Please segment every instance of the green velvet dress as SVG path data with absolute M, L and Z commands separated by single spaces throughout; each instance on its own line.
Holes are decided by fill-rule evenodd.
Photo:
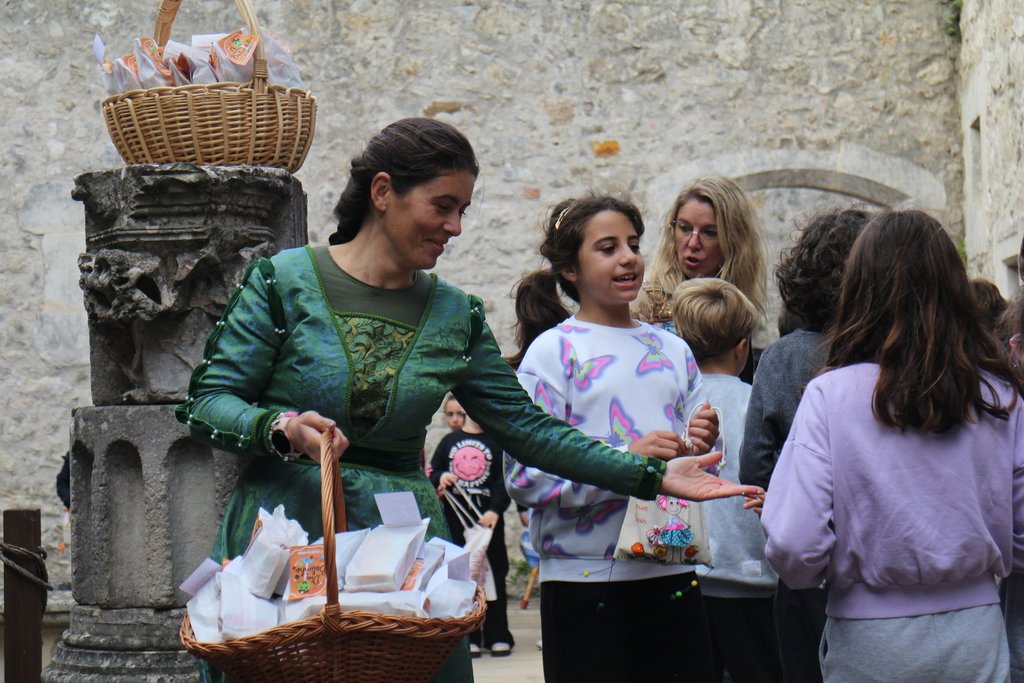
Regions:
M 337 422 L 352 444 L 340 460 L 349 529 L 359 529 L 381 523 L 373 494 L 390 491 L 413 491 L 423 516 L 431 519 L 428 535 L 449 536 L 435 490 L 419 467 L 426 429 L 448 390 L 485 431 L 522 463 L 623 494 L 652 499 L 660 487 L 665 463 L 609 449 L 536 408 L 503 358 L 484 320 L 482 302 L 432 275 L 419 274 L 410 290 L 378 290 L 359 283 L 362 293 L 337 283 L 339 273 L 326 248 L 289 250 L 251 264 L 207 344 L 203 360 L 193 373 L 186 400 L 175 412 L 196 437 L 224 449 L 250 456 L 227 506 L 211 556 L 217 561 L 238 556 L 247 547 L 258 510 L 284 504 L 287 515 L 300 523 L 312 539 L 321 536 L 319 467 L 311 461 L 285 462 L 273 453 L 268 440 L 269 425 L 283 410 L 313 410 Z M 467 651 L 460 647 L 434 680 L 471 681 L 473 677 Z M 352 305 L 338 298 L 343 292 L 354 293 Z M 203 679 L 216 680 L 210 671 Z

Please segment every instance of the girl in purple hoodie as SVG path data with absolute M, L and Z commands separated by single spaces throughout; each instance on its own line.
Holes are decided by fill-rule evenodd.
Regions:
M 918 210 L 881 213 L 867 225 L 852 249 L 828 343 L 826 370 L 808 385 L 771 481 L 762 519 L 768 538 L 766 555 L 783 580 L 794 589 L 830 584 L 821 660 L 825 681 L 1008 681 L 1008 650 L 995 579 L 1024 568 L 1024 407 L 1021 386 L 999 341 L 979 323 L 964 266 L 950 238 L 936 220 Z

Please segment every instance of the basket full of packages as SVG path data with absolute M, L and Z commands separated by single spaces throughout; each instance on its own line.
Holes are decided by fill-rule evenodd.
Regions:
M 169 39 L 181 0 L 161 0 L 154 36 L 135 39 L 132 52 L 111 61 L 105 59 L 105 48 L 98 35 L 93 43 L 94 55 L 101 66 L 108 96 L 102 103 L 102 111 L 109 134 L 120 156 L 127 164 L 187 162 L 204 165 L 263 165 L 283 168 L 293 172 L 300 168 L 309 150 L 315 128 L 317 102 L 304 88 L 288 47 L 269 31 L 262 30 L 250 0 L 234 0 L 246 27 L 228 34 L 193 35 L 190 46 Z
M 181 587 L 191 595 L 180 634 L 184 647 L 196 656 L 208 660 L 236 681 L 428 681 L 463 637 L 481 627 L 486 606 L 483 590 L 470 578 L 469 552 L 440 538 L 425 539 L 429 519 L 422 519 L 412 492 L 381 493 L 376 496 L 383 524 L 370 529 L 346 531 L 344 502 L 338 463 L 330 454 L 330 433 L 322 440 L 322 528 L 335 530 L 312 544 L 299 524 L 287 518 L 282 505 L 270 513 L 261 508 L 248 549 L 224 567 L 208 559 Z

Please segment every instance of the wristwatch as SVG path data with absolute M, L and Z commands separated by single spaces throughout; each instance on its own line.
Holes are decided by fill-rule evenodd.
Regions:
M 269 442 L 274 452 L 284 460 L 289 462 L 298 460 L 302 457 L 302 453 L 294 450 L 290 441 L 284 429 L 284 423 L 287 418 L 297 417 L 298 413 L 294 411 L 287 411 L 277 416 L 271 424 L 269 434 Z

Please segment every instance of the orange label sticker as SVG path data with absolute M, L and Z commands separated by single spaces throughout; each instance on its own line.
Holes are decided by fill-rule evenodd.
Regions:
M 326 594 L 327 579 L 325 558 L 323 544 L 305 546 L 298 546 L 290 548 L 290 552 L 288 568 L 289 576 L 288 588 L 286 596 L 286 600 L 295 600 L 322 595 Z
M 260 38 L 255 35 L 245 35 L 239 30 L 219 40 L 218 42 L 222 50 L 229 60 L 238 65 L 244 65 L 250 61 L 253 52 Z

